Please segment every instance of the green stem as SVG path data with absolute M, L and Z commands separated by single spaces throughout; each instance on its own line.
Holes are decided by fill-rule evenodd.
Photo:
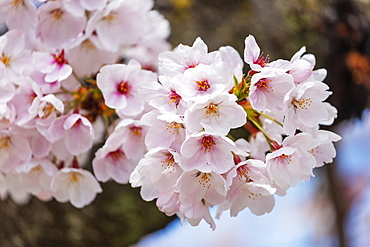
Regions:
M 228 134 L 227 137 L 229 138 L 234 142 L 237 140 L 230 134 Z
M 261 112 L 258 112 L 258 114 L 267 118 L 271 120 L 276 123 L 282 127 L 283 127 L 283 124 L 278 121 L 275 119 Z
M 250 115 L 248 115 L 248 120 L 252 122 L 255 127 L 262 132 L 266 139 L 270 148 L 270 150 L 273 150 L 273 146 L 271 144 L 271 140 L 273 140 L 263 129 L 254 117 Z
M 72 74 L 73 76 L 82 86 L 87 87 L 89 86 L 82 80 L 81 80 L 75 72 L 76 71 L 72 70 Z

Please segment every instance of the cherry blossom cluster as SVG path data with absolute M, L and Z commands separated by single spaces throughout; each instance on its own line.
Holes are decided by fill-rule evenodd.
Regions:
M 17 203 L 26 203 L 32 195 L 42 200 L 55 199 L 60 202 L 69 202 L 76 207 L 81 208 L 91 203 L 102 190 L 98 181 L 106 181 L 110 176 L 118 182 L 127 182 L 132 168 L 146 151 L 142 140 L 142 149 L 136 147 L 133 143 L 145 135 L 145 128 L 141 129 L 137 120 L 127 116 L 135 116 L 144 110 L 144 100 L 138 96 L 138 83 L 146 80 L 157 81 L 157 75 L 149 70 L 157 70 L 157 58 L 159 53 L 169 50 L 170 46 L 166 40 L 170 32 L 168 21 L 159 13 L 153 9 L 154 0 L 96 0 L 92 1 L 78 0 L 33 1 L 25 0 L 2 0 L 0 4 L 0 23 L 4 22 L 8 30 L 0 38 L 0 197 L 3 199 L 9 196 Z M 110 133 L 103 148 L 97 152 L 94 161 L 94 176 L 91 167 L 84 165 L 91 155 L 94 146 L 98 145 Z M 126 168 L 123 172 L 119 170 L 112 171 L 109 162 L 101 161 L 104 156 Z M 119 63 L 115 67 L 102 69 L 99 78 L 106 81 L 96 83 L 96 76 L 102 65 Z M 120 80 L 117 85 L 104 86 L 115 76 Z M 108 95 L 112 90 L 126 98 Z
M 289 188 L 297 185 L 300 180 L 307 181 L 313 176 L 313 169 L 331 162 L 336 153 L 333 143 L 341 139 L 338 135 L 329 131 L 319 129 L 320 125 L 332 125 L 337 113 L 336 109 L 325 101 L 330 94 L 327 84 L 322 82 L 326 75 L 326 69 L 313 70 L 316 58 L 311 54 L 305 54 L 305 47 L 301 48 L 289 61 L 280 59 L 270 62 L 269 56 L 264 56 L 252 35 L 245 39 L 244 61 L 231 46 L 222 47 L 217 51 L 209 52 L 206 44 L 198 37 L 192 47 L 181 44 L 172 51 L 163 52 L 159 56 L 159 84 L 154 85 L 149 82 L 142 83 L 141 91 L 147 101 L 154 109 L 142 116 L 141 122 L 149 127 L 145 140 L 148 151 L 138 164 L 130 177 L 130 182 L 133 187 L 141 187 L 141 195 L 144 200 L 156 200 L 158 208 L 168 215 L 177 214 L 182 221 L 187 220 L 192 225 L 198 225 L 203 218 L 215 230 L 215 223 L 209 209 L 216 206 L 218 217 L 223 211 L 230 210 L 231 216 L 235 216 L 247 206 L 252 213 L 259 215 L 269 212 L 274 208 L 274 195 L 284 195 Z M 235 129 L 244 130 L 245 138 L 235 139 Z M 244 62 L 251 67 L 247 74 L 243 74 Z
M 211 52 L 200 37 L 190 46 L 180 44 L 172 52 L 166 40 L 170 33 L 168 21 L 153 8 L 154 0 L 62 0 L 46 1 L 8 0 L 0 2 L 0 22 L 4 22 L 9 30 L 0 37 L 0 195 L 3 200 L 8 195 L 18 203 L 25 203 L 32 195 L 44 201 L 54 199 L 60 202 L 68 202 L 79 208 L 89 205 L 102 190 L 99 182 L 115 181 L 122 184 L 129 183 L 134 187 L 141 187 L 141 197 L 148 201 L 156 199 L 158 209 L 168 215 L 177 214 L 181 220 L 197 226 L 203 219 L 215 230 L 215 223 L 210 208 L 217 208 L 216 217 L 228 209 L 233 217 L 246 207 L 257 216 L 273 210 L 276 195 L 284 195 L 289 188 L 314 176 L 313 169 L 331 162 L 336 155 L 333 143 L 341 139 L 336 133 L 320 129 L 320 125 L 331 125 L 337 114 L 336 108 L 324 101 L 332 94 L 324 81 L 326 69 L 314 70 L 316 59 L 302 47 L 289 61 L 281 59 L 272 61 L 262 53 L 253 36 L 249 35 L 245 40 L 244 61 L 233 47 L 227 46 Z M 92 159 L 92 166 L 83 166 Z M 244 70 L 245 63 L 249 65 L 249 70 Z

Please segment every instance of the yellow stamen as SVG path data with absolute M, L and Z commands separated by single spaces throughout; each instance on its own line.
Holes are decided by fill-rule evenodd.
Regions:
M 206 118 L 210 117 L 210 116 L 212 117 L 219 116 L 219 108 L 221 108 L 217 105 L 219 104 L 210 103 L 209 105 L 205 107 L 205 109 L 204 113 L 207 114 Z
M 70 186 L 72 185 L 75 186 L 79 184 L 79 182 L 83 176 L 80 173 L 72 171 L 72 173 L 71 171 L 68 178 L 68 182 L 67 185 Z
M 203 79 L 199 81 L 195 81 L 199 89 L 197 90 L 200 91 L 207 91 L 210 87 L 210 86 L 207 79 L 201 78 Z
M 301 100 L 294 99 L 293 98 L 292 103 L 295 108 L 299 108 L 298 107 L 304 110 L 306 110 L 311 106 L 312 100 L 309 98 L 305 99 L 301 99 Z

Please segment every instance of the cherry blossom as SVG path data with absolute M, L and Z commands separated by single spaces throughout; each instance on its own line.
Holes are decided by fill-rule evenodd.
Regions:
M 284 109 L 284 97 L 294 86 L 293 79 L 294 78 L 285 73 L 280 73 L 273 70 L 263 72 L 259 73 L 252 76 L 249 97 L 250 102 L 253 108 L 258 111 L 262 111 L 266 109 L 280 111 Z
M 284 120 L 284 126 L 286 133 L 290 135 L 294 133 L 297 128 L 301 125 L 309 127 L 314 127 L 322 121 L 325 121 L 329 118 L 327 109 L 322 101 L 326 99 L 330 94 L 328 90 L 328 86 L 321 82 L 306 82 L 295 87 L 287 94 L 285 96 L 285 102 L 287 102 L 287 112 L 286 117 Z
M 45 4 L 38 8 L 38 22 L 36 28 L 36 32 L 37 36 L 41 41 L 47 45 L 58 49 L 62 48 L 63 44 L 67 44 L 77 37 L 83 30 L 86 24 L 86 17 L 82 15 L 83 16 L 77 16 L 71 13 L 66 9 L 64 7 L 62 1 L 52 1 Z
M 102 190 L 99 184 L 91 173 L 86 170 L 66 167 L 65 167 L 55 173 L 51 182 L 50 190 L 52 191 L 54 198 L 58 201 L 63 203 L 69 201 L 74 207 L 81 208 L 91 203 L 95 198 L 97 193 L 101 193 Z
M 280 59 L 276 61 L 270 62 L 270 59 L 268 55 L 264 55 L 264 53 L 261 53 L 260 48 L 257 43 L 254 37 L 255 36 L 250 35 L 244 40 L 245 45 L 244 54 L 244 61 L 250 66 L 253 71 L 260 71 L 264 68 L 267 67 L 271 67 L 275 69 L 278 69 L 284 72 L 289 71 L 291 67 L 291 63 L 289 61 L 283 60 Z
M 68 63 L 66 59 L 64 54 L 64 50 L 60 50 L 62 51 L 56 53 L 40 52 L 33 52 L 33 62 L 36 69 L 45 74 L 46 74 L 45 79 L 46 82 L 50 82 L 61 81 L 67 79 L 72 73 L 72 67 Z
M 196 169 L 202 172 L 209 172 L 213 171 L 218 173 L 222 173 L 226 172 L 231 169 L 234 164 L 233 160 L 232 151 L 236 151 L 237 149 L 234 143 L 229 139 L 221 135 L 211 134 L 204 132 L 200 132 L 198 133 L 194 133 L 187 137 L 183 144 L 181 148 L 182 160 L 181 167 L 185 170 L 191 170 Z
M 9 29 L 19 29 L 26 30 L 30 28 L 35 28 L 37 21 L 36 6 L 28 0 L 5 0 L 0 3 L 0 23 L 5 22 Z M 19 18 L 20 15 L 23 18 Z
M 315 158 L 309 152 L 313 138 L 311 134 L 307 133 L 301 133 L 294 136 L 287 137 L 282 143 L 282 147 L 266 155 L 267 173 L 268 171 L 269 176 L 274 183 L 283 189 L 287 190 L 290 186 L 295 187 L 300 180 L 309 180 L 313 174 L 312 171 L 316 164 Z
M 313 54 L 307 54 L 305 45 L 288 60 L 279 59 L 274 61 L 260 49 L 254 37 L 250 35 L 245 38 L 244 61 L 233 46 L 225 46 L 210 52 L 206 43 L 199 36 L 191 46 L 180 44 L 171 51 L 169 42 L 170 24 L 161 13 L 153 9 L 154 0 L 73 0 L 53 1 L 3 0 L 0 4 L 0 21 L 5 22 L 8 29 L 0 38 L 0 196 L 2 200 L 8 196 L 19 204 L 26 204 L 32 196 L 44 201 L 69 202 L 79 209 L 90 204 L 102 190 L 99 183 L 111 180 L 123 184 L 130 183 L 132 187 L 139 187 L 142 198 L 147 201 L 156 200 L 157 208 L 167 215 L 177 215 L 182 222 L 187 221 L 195 227 L 204 219 L 214 231 L 216 226 L 211 209 L 217 207 L 217 217 L 227 209 L 233 217 L 246 208 L 258 215 L 270 212 L 274 207 L 276 195 L 284 196 L 289 188 L 314 177 L 314 169 L 333 161 L 336 151 L 333 143 L 339 141 L 341 137 L 332 132 L 320 129 L 321 125 L 332 125 L 338 113 L 335 107 L 325 101 L 331 94 L 324 80 L 328 72 L 324 69 L 314 69 L 317 60 Z M 244 62 L 249 65 L 251 70 L 243 72 Z
M 172 149 L 162 148 L 156 148 L 150 150 L 145 156 L 138 164 L 135 169 L 132 173 L 130 178 L 130 182 L 133 187 L 137 187 L 141 186 L 141 190 L 140 193 L 143 199 L 149 201 L 160 196 L 163 193 L 165 193 L 174 188 L 180 176 L 183 172 L 178 163 L 180 162 L 181 158 L 179 153 Z
M 217 51 L 215 51 L 208 53 L 208 47 L 201 38 L 197 38 L 191 47 L 183 44 L 178 45 L 174 51 L 169 51 L 161 53 L 158 57 L 159 61 L 159 70 L 160 74 L 164 74 L 171 77 L 182 74 L 189 69 L 196 68 L 199 64 L 208 65 L 222 61 L 220 53 Z
M 77 113 L 72 114 L 63 116 L 59 118 L 54 120 L 52 124 L 48 129 L 49 136 L 44 136 L 50 139 L 50 141 L 54 142 L 62 139 L 64 144 L 66 148 L 71 154 L 76 155 L 83 153 L 90 149 L 93 143 L 94 131 L 90 122 L 83 116 Z
M 121 64 L 116 64 L 103 67 L 97 77 L 97 85 L 102 92 L 107 106 L 116 110 L 118 114 L 127 115 L 131 116 L 140 114 L 144 109 L 144 102 L 138 93 L 139 86 L 139 82 L 148 81 L 156 81 L 155 74 L 149 71 L 143 70 L 138 62 L 134 60 L 131 60 L 127 65 Z
M 225 135 L 231 130 L 229 129 L 236 128 L 242 126 L 246 123 L 246 114 L 244 110 L 241 106 L 236 103 L 236 96 L 229 94 L 221 94 L 213 96 L 199 98 L 185 113 L 185 124 L 188 131 L 193 132 L 201 131 L 204 128 L 205 131 L 209 133 L 213 133 Z

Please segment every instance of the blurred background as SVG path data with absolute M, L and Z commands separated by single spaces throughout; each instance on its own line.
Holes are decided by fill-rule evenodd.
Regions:
M 315 55 L 317 60 L 316 69 L 324 67 L 328 70 L 327 82 L 334 94 L 327 100 L 338 109 L 338 118 L 330 130 L 340 134 L 343 139 L 337 143 L 337 157 L 334 163 L 315 170 L 315 177 L 308 183 L 301 183 L 295 188 L 290 189 L 287 196 L 277 199 L 275 209 L 269 214 L 256 217 L 246 209 L 237 217 L 232 219 L 225 214 L 216 223 L 218 228 L 213 233 L 205 223 L 195 228 L 186 224 L 182 227 L 176 217 L 167 217 L 156 209 L 155 202 L 144 202 L 139 195 L 140 190 L 110 182 L 102 185 L 104 191 L 91 205 L 79 210 L 68 204 L 61 204 L 54 201 L 45 203 L 33 198 L 28 205 L 18 206 L 9 199 L 0 203 L 0 246 L 10 247 L 25 246 L 73 246 L 77 247 L 90 246 L 183 246 L 206 247 L 210 246 L 251 247 L 284 246 L 365 247 L 370 246 L 370 117 L 369 105 L 370 71 L 370 0 L 299 0 L 156 0 L 155 8 L 170 21 L 172 31 L 170 42 L 175 47 L 180 43 L 191 45 L 198 36 L 204 40 L 211 51 L 230 44 L 243 54 L 245 36 L 253 34 L 262 50 L 274 60 L 279 58 L 288 59 L 305 44 L 307 52 Z

